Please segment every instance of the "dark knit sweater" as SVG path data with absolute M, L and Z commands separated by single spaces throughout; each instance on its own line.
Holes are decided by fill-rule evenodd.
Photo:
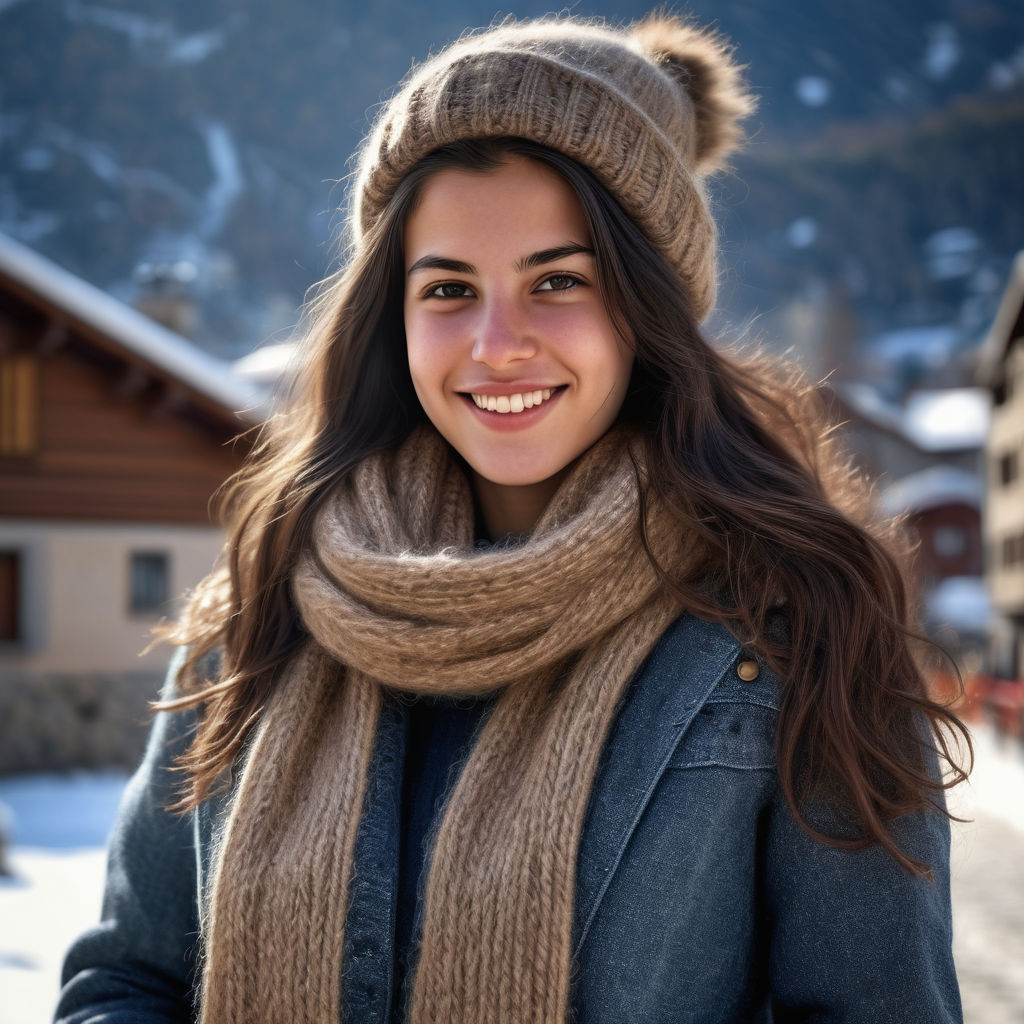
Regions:
M 402 789 L 401 832 L 398 896 L 395 932 L 395 969 L 391 1024 L 404 1024 L 408 980 L 419 935 L 414 933 L 421 896 L 419 889 L 431 832 L 437 824 L 445 801 L 469 752 L 475 730 L 494 703 L 494 698 L 463 699 L 419 697 L 408 706 L 409 734 Z

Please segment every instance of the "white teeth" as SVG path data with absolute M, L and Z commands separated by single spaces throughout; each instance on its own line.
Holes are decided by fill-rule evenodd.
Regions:
M 470 392 L 470 396 L 479 409 L 504 414 L 515 414 L 534 407 L 551 398 L 555 390 L 549 388 L 505 396 L 481 395 Z

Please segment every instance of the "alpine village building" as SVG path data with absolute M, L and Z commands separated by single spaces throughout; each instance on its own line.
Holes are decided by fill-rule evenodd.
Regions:
M 209 516 L 210 497 L 239 464 L 247 441 L 233 441 L 263 418 L 263 392 L 237 377 L 227 364 L 11 239 L 0 235 L 0 772 L 134 763 L 148 713 L 171 652 L 165 645 L 145 653 L 154 624 L 174 613 L 179 597 L 209 571 L 222 545 L 222 532 Z
M 1004 680 L 1024 679 L 1024 251 L 1015 260 L 997 314 L 982 350 L 978 378 L 992 393 L 992 413 L 986 453 L 987 497 L 983 527 L 986 552 L 988 590 L 997 616 L 992 633 L 991 661 L 993 673 Z

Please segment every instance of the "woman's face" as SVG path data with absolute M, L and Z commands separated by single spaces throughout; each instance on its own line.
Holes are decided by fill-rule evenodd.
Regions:
M 550 168 L 524 157 L 513 156 L 499 168 L 483 173 L 459 169 L 443 169 L 428 179 L 406 224 L 404 239 L 406 279 L 404 313 L 410 371 L 417 395 L 430 420 L 482 480 L 501 487 L 542 487 L 553 492 L 564 469 L 606 432 L 620 411 L 627 389 L 634 354 L 615 330 L 601 297 L 589 232 L 580 203 L 569 185 Z

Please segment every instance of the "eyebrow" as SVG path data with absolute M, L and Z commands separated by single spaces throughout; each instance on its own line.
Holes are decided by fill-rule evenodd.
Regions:
M 567 243 L 567 244 L 538 251 L 516 262 L 515 267 L 517 273 L 579 254 L 594 255 L 594 249 L 578 243 Z M 408 272 L 408 277 L 419 270 L 430 269 L 473 275 L 477 272 L 475 267 L 468 263 L 429 253 L 414 262 Z
M 532 254 L 525 259 L 517 262 L 516 267 L 517 271 L 534 268 L 578 254 L 594 255 L 593 248 L 577 243 L 568 243 L 563 245 L 539 251 Z
M 426 255 L 415 261 L 408 271 L 408 276 L 412 276 L 415 272 L 425 269 L 434 269 L 471 275 L 476 273 L 475 268 L 467 263 L 436 255 Z

